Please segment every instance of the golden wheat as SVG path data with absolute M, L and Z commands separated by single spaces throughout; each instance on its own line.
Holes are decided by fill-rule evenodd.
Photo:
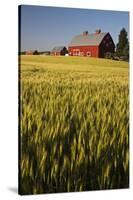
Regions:
M 129 121 L 129 111 L 128 107 L 129 103 L 128 76 L 128 63 L 101 59 L 65 57 L 21 56 L 21 70 L 20 74 L 21 88 L 20 101 L 21 105 L 20 122 L 21 146 L 20 167 L 20 186 L 21 193 L 26 194 L 61 192 L 78 191 L 106 189 L 120 188 L 124 188 L 128 187 L 129 181 L 129 137 L 128 133 Z

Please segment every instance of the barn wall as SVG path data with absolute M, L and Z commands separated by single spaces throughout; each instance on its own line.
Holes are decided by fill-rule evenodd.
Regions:
M 77 56 L 75 55 L 80 56 L 84 56 L 95 57 L 99 57 L 99 47 L 97 46 L 76 46 L 74 47 L 69 47 L 68 49 L 69 55 L 73 56 Z
M 27 50 L 26 55 L 33 55 L 33 52 L 32 51 L 28 51 Z
M 101 44 L 99 48 L 99 57 L 104 58 L 106 53 L 108 52 L 113 53 L 114 53 L 114 49 L 116 49 L 112 46 L 111 45 L 107 47 L 106 45 L 102 44 Z
M 109 33 L 103 38 L 103 39 L 99 47 L 99 57 L 104 57 L 105 55 L 105 53 L 110 52 L 110 53 L 114 53 L 115 49 L 115 45 L 112 38 Z

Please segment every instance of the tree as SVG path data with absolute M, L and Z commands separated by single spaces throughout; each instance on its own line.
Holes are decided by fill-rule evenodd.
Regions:
M 36 49 L 33 53 L 33 55 L 39 55 L 39 53 Z
M 123 51 L 124 56 L 127 56 L 129 59 L 129 43 L 127 43 Z
M 116 54 L 119 56 L 128 56 L 129 58 L 129 44 L 127 34 L 127 32 L 125 28 L 121 28 L 123 29 L 121 30 L 119 36 L 119 40 L 116 46 Z
M 25 55 L 27 53 L 24 51 L 20 52 L 19 51 L 19 55 Z

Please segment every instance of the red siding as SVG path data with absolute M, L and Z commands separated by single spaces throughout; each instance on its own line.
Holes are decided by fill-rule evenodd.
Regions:
M 32 51 L 28 51 L 27 50 L 26 55 L 33 55 L 33 52 Z
M 75 56 L 73 55 L 77 56 L 75 55 L 83 56 L 98 57 L 99 57 L 99 46 L 76 46 L 74 47 L 70 47 L 68 48 L 69 54 L 70 55 Z

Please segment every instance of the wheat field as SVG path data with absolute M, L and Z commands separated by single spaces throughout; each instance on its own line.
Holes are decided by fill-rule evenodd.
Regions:
M 19 79 L 20 83 L 20 113 L 19 117 L 20 139 L 20 154 L 19 159 L 20 165 L 19 178 L 20 194 L 32 194 L 49 193 L 66 192 L 83 191 L 125 188 L 129 187 L 129 88 L 128 79 L 129 67 L 127 62 L 81 57 L 71 57 L 33 56 L 20 56 L 20 63 Z

